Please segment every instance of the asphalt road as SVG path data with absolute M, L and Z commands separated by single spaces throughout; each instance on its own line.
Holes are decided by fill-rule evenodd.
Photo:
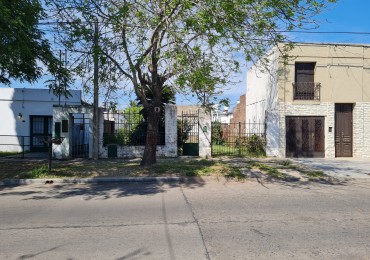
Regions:
M 242 183 L 219 181 L 196 182 L 184 184 L 167 184 L 141 183 L 86 185 L 43 185 L 37 184 L 15 187 L 0 187 L 0 259 L 370 259 L 370 183 L 367 179 L 335 185 L 313 184 L 302 186 L 292 184 L 271 183 L 263 184 L 253 181 Z

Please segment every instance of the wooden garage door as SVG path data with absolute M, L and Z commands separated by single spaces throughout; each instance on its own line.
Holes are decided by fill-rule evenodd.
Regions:
M 324 130 L 324 117 L 304 117 L 290 116 L 286 118 L 286 157 L 325 157 Z

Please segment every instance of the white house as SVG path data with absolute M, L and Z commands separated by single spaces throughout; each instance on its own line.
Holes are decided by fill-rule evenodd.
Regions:
M 62 95 L 60 99 L 47 89 L 15 88 L 0 88 L 0 109 L 1 113 L 0 134 L 0 151 L 12 151 L 19 152 L 23 150 L 33 152 L 46 151 L 47 146 L 44 142 L 45 136 L 51 136 L 53 127 L 53 105 L 81 105 L 81 90 L 70 90 L 72 97 L 66 99 Z
M 268 72 L 261 72 L 258 67 L 252 67 L 247 75 L 246 110 L 246 122 L 264 122 L 266 126 L 266 152 L 268 156 L 287 157 L 324 157 L 328 158 L 345 157 L 370 158 L 370 152 L 370 90 L 370 45 L 309 43 L 296 43 L 290 55 L 295 58 L 284 63 L 283 58 L 277 48 L 273 49 L 268 57 L 271 63 Z

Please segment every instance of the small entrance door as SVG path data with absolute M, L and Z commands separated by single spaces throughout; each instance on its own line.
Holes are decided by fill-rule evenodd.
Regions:
M 52 135 L 52 117 L 50 116 L 31 116 L 30 119 L 30 134 L 31 138 L 30 151 L 33 152 L 47 152 L 48 150 L 48 145 L 45 141 L 48 137 Z
M 186 112 L 182 111 L 181 122 L 181 133 L 180 131 L 182 150 L 182 155 L 185 156 L 199 156 L 199 113 L 198 111 L 194 111 Z
M 71 156 L 75 158 L 78 157 L 83 157 L 87 158 L 89 154 L 89 122 L 90 122 L 88 114 L 80 113 L 82 114 L 73 114 L 72 116 L 73 120 L 72 129 L 72 147 Z
M 292 116 L 288 116 L 286 119 L 286 157 L 325 157 L 324 132 L 324 117 L 312 117 L 306 116 L 302 117 Z
M 352 130 L 353 124 L 352 120 L 353 118 L 353 104 L 335 104 L 335 157 L 352 157 L 353 129 Z

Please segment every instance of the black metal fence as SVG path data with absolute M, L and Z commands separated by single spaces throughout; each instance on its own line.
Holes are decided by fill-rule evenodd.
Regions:
M 90 135 L 89 131 L 90 123 L 90 119 L 88 114 L 80 113 L 76 113 L 74 114 L 73 115 L 72 136 L 71 149 L 71 156 L 74 158 L 88 158 L 89 156 L 89 143 Z
M 30 137 L 32 136 L 12 135 L 0 135 L 0 153 L 3 155 L 13 155 L 11 156 L 17 155 L 22 158 L 26 157 L 25 156 L 25 153 L 31 152 L 37 148 L 45 148 L 46 150 L 44 151 L 47 151 L 47 142 L 44 141 L 50 136 L 38 136 Z
M 104 146 L 113 144 L 118 145 L 125 146 L 130 146 L 145 145 L 146 139 L 147 127 L 147 123 L 144 118 L 142 114 L 137 112 L 127 112 L 123 113 L 104 113 L 104 123 L 103 144 Z M 165 125 L 164 120 L 161 120 L 158 125 L 159 129 L 159 135 L 157 138 L 157 145 L 165 145 Z
M 320 93 L 321 83 L 313 82 L 294 82 L 293 85 L 293 90 L 294 100 L 320 100 Z
M 262 123 L 228 123 L 212 122 L 212 156 L 237 156 L 241 157 L 248 156 L 260 156 L 265 154 L 265 125 Z

